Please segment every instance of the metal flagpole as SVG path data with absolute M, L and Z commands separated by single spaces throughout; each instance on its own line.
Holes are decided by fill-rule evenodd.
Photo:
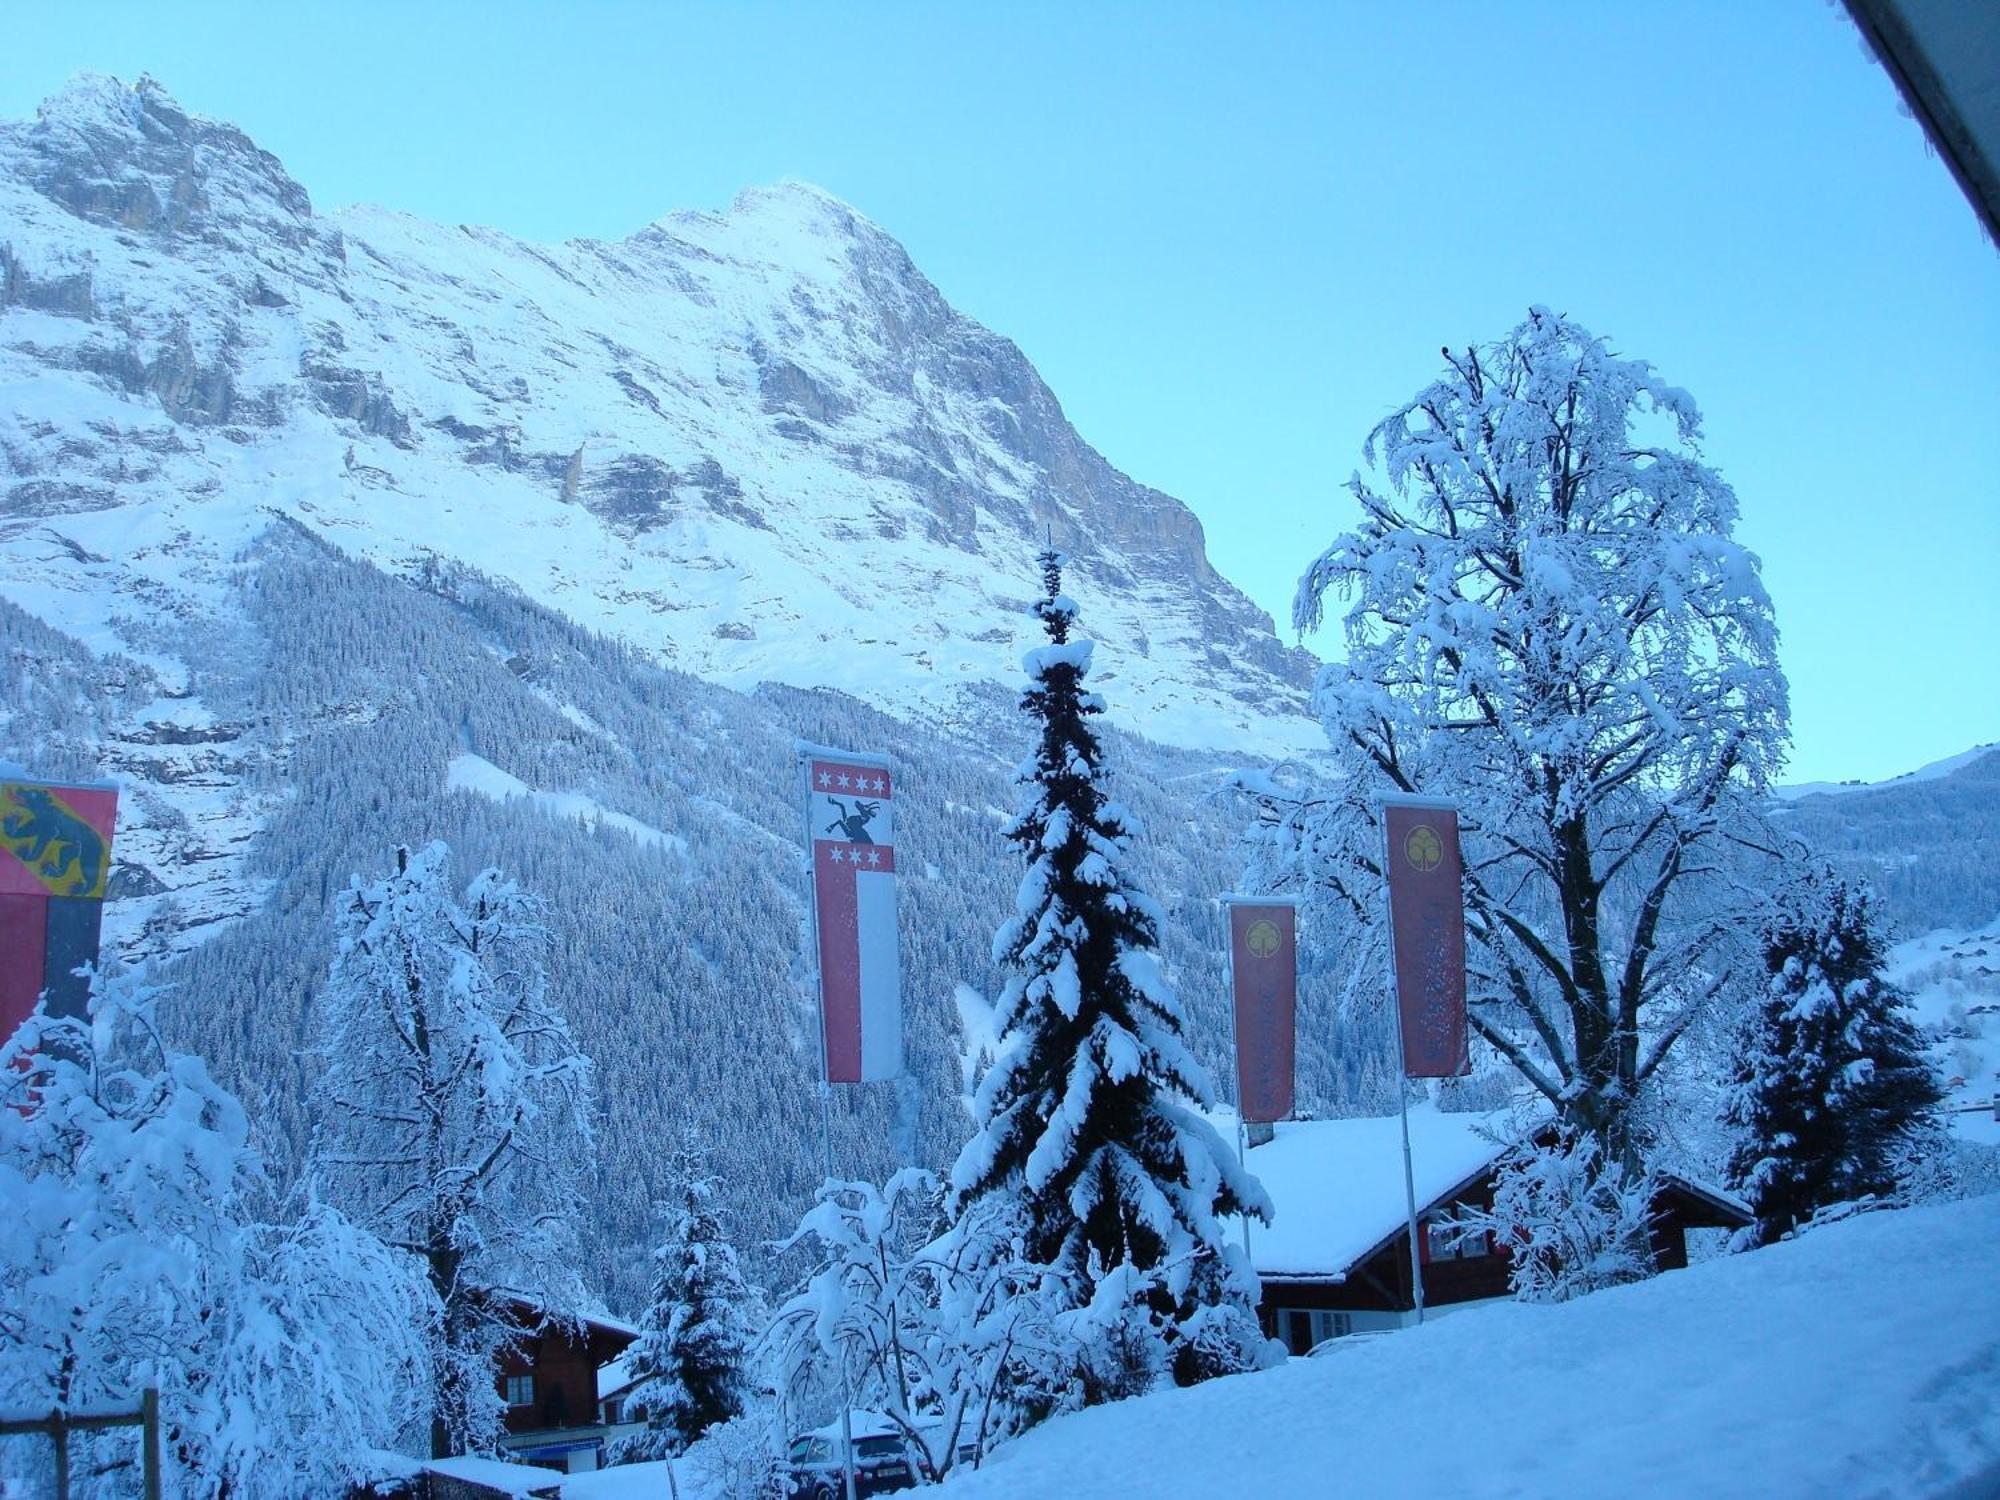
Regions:
M 1405 1185 L 1410 1267 L 1415 1319 L 1420 1326 L 1424 1320 L 1424 1303 L 1418 1235 L 1419 1231 L 1408 1121 L 1405 1068 L 1407 1057 L 1394 950 L 1394 920 L 1392 911 L 1387 930 L 1385 956 L 1389 972 L 1391 1005 L 1395 1021 L 1395 1061 Z M 1383 816 L 1383 865 L 1385 901 L 1389 900 L 1388 877 L 1392 852 L 1389 847 L 1388 818 Z
M 1418 1237 L 1419 1232 L 1416 1203 L 1404 1073 L 1404 1043 L 1399 994 L 1395 987 L 1392 962 L 1391 996 L 1396 1018 L 1396 1068 L 1409 1242 L 1409 1254 L 1416 1323 L 1424 1322 L 1424 1298 Z
M 809 757 L 801 743 L 795 747 L 806 836 L 806 862 L 811 920 L 810 946 L 813 981 L 813 994 L 822 1072 L 820 1087 L 824 1174 L 826 1181 L 834 1180 L 831 1129 L 831 1104 L 832 1088 L 820 960 L 819 914 L 817 907 L 817 880 Z M 856 1500 L 852 1427 L 852 1393 L 851 1378 L 844 1355 L 841 1360 L 842 1388 L 840 1420 L 841 1424 L 845 1500 Z

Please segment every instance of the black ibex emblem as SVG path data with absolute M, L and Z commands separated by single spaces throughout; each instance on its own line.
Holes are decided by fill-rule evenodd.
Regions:
M 871 845 L 874 841 L 866 830 L 880 809 L 880 802 L 855 799 L 854 809 L 850 814 L 844 800 L 830 796 L 826 799 L 842 813 L 827 826 L 826 832 L 840 831 L 851 842 Z

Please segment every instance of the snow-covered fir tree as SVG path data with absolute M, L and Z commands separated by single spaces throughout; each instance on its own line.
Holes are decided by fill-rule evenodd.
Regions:
M 641 1334 L 626 1357 L 630 1372 L 639 1382 L 630 1399 L 645 1408 L 649 1429 L 624 1456 L 635 1459 L 680 1452 L 714 1426 L 743 1414 L 748 1393 L 746 1365 L 753 1336 L 745 1314 L 750 1295 L 717 1208 L 717 1180 L 706 1171 L 706 1154 L 691 1130 L 684 1132 L 667 1168 L 671 1194 L 665 1237 L 654 1253 L 654 1272 L 649 1302 L 640 1321 Z
M 1261 1355 L 1254 1274 L 1218 1223 L 1224 1215 L 1270 1216 L 1267 1197 L 1197 1110 L 1212 1103 L 1210 1080 L 1184 1043 L 1185 1017 L 1157 962 L 1160 912 L 1124 868 L 1135 821 L 1108 794 L 1101 745 L 1090 723 L 1104 703 L 1083 687 L 1094 643 L 1070 638 L 1077 605 L 1061 591 L 1063 557 L 1051 549 L 1040 554 L 1045 594 L 1034 607 L 1050 643 L 1027 653 L 1023 708 L 1038 732 L 1038 745 L 1017 775 L 1024 803 L 1004 834 L 1029 860 L 1012 919 L 995 935 L 994 960 L 1015 970 L 995 1009 L 999 1054 L 975 1092 L 976 1133 L 956 1159 L 951 1185 L 959 1210 L 995 1194 L 1014 1200 L 1027 1260 L 1050 1267 L 1069 1286 L 1077 1307 L 1094 1309 L 1100 1336 L 1082 1374 L 1092 1397 L 1117 1396 L 1148 1385 L 1165 1371 L 1181 1384 L 1255 1364 Z
M 320 1002 L 316 1132 L 308 1166 L 331 1200 L 383 1239 L 422 1258 L 442 1312 L 432 1356 L 435 1381 L 434 1454 L 492 1451 L 503 1417 L 494 1361 L 500 1348 L 523 1333 L 522 1315 L 560 1320 L 584 1309 L 570 1225 L 592 1153 L 592 1070 L 546 992 L 541 933 L 530 897 L 490 868 L 475 877 L 460 900 L 451 893 L 446 846 L 436 842 L 414 854 L 399 848 L 394 872 L 376 881 L 355 880 L 337 908 L 338 953 Z
M 1731 841 L 1757 825 L 1756 800 L 1785 751 L 1789 703 L 1758 559 L 1731 538 L 1738 506 L 1729 484 L 1699 456 L 1699 415 L 1691 398 L 1566 317 L 1538 307 L 1500 342 L 1451 353 L 1443 375 L 1372 430 L 1363 454 L 1379 475 L 1350 481 L 1363 519 L 1324 551 L 1301 580 L 1293 614 L 1300 630 L 1318 627 L 1331 596 L 1346 600 L 1342 659 L 1323 668 L 1314 695 L 1342 775 L 1318 807 L 1289 810 L 1311 826 L 1280 830 L 1361 924 L 1382 912 L 1380 799 L 1391 792 L 1443 797 L 1457 803 L 1465 839 L 1470 1025 L 1550 1101 L 1564 1124 L 1597 1135 L 1609 1160 L 1635 1168 L 1635 1114 L 1675 1044 L 1730 984 L 1751 939 L 1740 891 L 1729 890 Z
M 1902 992 L 1884 977 L 1885 952 L 1868 891 L 1826 870 L 1812 872 L 1786 895 L 1766 939 L 1767 987 L 1740 1036 L 1726 1119 L 1742 1133 L 1729 1162 L 1730 1177 L 1748 1196 L 1758 1216 L 1753 1234 L 1759 1244 L 1775 1241 L 1834 1205 L 1895 1195 L 1922 1148 L 1942 1094 Z
M 136 1409 L 143 1386 L 159 1389 L 166 1493 L 177 1496 L 270 1500 L 347 1492 L 370 1448 L 391 1447 L 408 1438 L 411 1412 L 427 1410 L 426 1332 L 435 1311 L 418 1266 L 319 1204 L 284 1220 L 262 1215 L 263 1175 L 242 1108 L 194 1056 L 165 1047 L 153 1019 L 153 996 L 131 976 L 94 980 L 90 1022 L 34 1015 L 0 1049 L 0 1199 L 8 1219 L 0 1240 L 0 1407 L 12 1411 Z M 72 1496 L 124 1497 L 139 1493 L 139 1445 L 130 1429 L 70 1436 Z M 0 1493 L 54 1494 L 52 1446 L 44 1439 L 0 1441 Z

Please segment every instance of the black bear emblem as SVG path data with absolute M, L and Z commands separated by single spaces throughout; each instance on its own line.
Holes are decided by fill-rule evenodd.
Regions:
M 57 895 L 92 896 L 101 892 L 106 870 L 107 850 L 104 838 L 93 827 L 62 804 L 44 787 L 14 786 L 9 801 L 0 802 L 0 844 L 5 847 Z

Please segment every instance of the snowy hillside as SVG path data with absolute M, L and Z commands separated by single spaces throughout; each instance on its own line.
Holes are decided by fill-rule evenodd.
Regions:
M 1946 1086 L 1946 1106 L 1954 1133 L 1961 1138 L 2000 1147 L 2000 1021 L 2000 918 L 1972 931 L 1940 930 L 1898 945 L 1890 954 L 1890 976 L 1910 993 L 1914 1015 L 1935 1042 L 1934 1059 Z
M 1553 1307 L 1506 1303 L 1466 1310 L 1416 1331 L 1340 1341 L 1327 1356 L 1063 1417 L 1000 1451 L 983 1471 L 948 1482 L 945 1492 L 969 1500 L 987 1497 L 1313 1496 L 1598 1497 L 1921 1497 L 1993 1494 L 2000 1485 L 2000 1283 L 1990 1274 L 1991 1248 L 2000 1231 L 2000 1196 L 1866 1217 L 1803 1238 Z
M 1914 937 L 1941 927 L 1976 928 L 2000 916 L 2000 862 L 1993 855 L 2000 842 L 2000 748 L 1984 746 L 1888 781 L 1866 786 L 1834 785 L 1834 790 L 1792 789 L 1799 794 L 1777 803 L 1772 810 L 1774 826 L 1826 856 L 1845 874 L 1865 879 L 1881 896 L 1884 912 L 1899 937 Z

